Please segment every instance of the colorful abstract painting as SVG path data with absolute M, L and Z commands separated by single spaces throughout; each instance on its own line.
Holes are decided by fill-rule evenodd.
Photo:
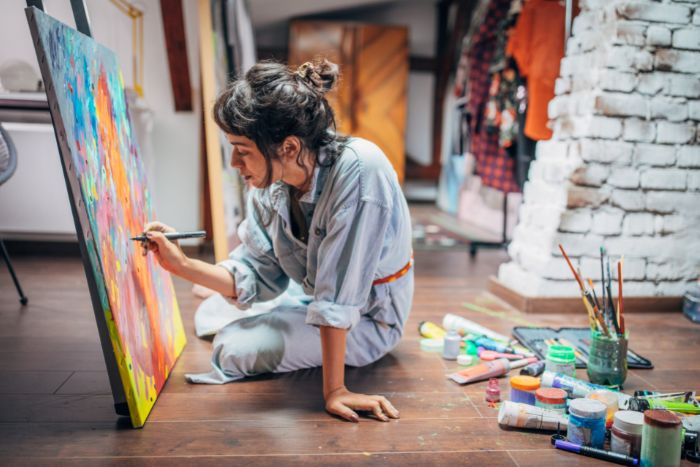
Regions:
M 79 237 L 96 317 L 101 336 L 113 393 L 122 388 L 133 426 L 143 425 L 186 342 L 184 330 L 171 278 L 154 260 L 152 256 L 142 257 L 139 245 L 128 238 L 141 233 L 146 222 L 156 219 L 145 177 L 144 165 L 140 157 L 127 110 L 123 79 L 115 54 L 95 41 L 34 8 L 27 8 L 27 14 L 49 101 Z

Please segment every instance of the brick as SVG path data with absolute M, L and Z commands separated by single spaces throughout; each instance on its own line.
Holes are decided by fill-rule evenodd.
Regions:
M 626 258 L 623 265 L 623 275 L 625 280 L 641 280 L 645 279 L 646 275 L 646 260 L 641 258 Z
M 688 190 L 695 191 L 700 191 L 700 171 L 695 171 L 687 173 L 687 186 Z
M 616 91 L 629 92 L 633 90 L 637 83 L 637 78 L 636 74 L 609 69 L 606 69 L 601 71 L 599 78 L 600 89 L 610 91 Z
M 685 73 L 700 73 L 700 52 L 687 51 L 672 49 L 660 49 L 655 52 L 654 62 L 656 69 L 664 71 L 673 71 Z
M 623 235 L 628 236 L 651 235 L 655 234 L 655 215 L 648 213 L 628 213 L 624 218 L 622 230 Z
M 656 141 L 660 143 L 681 144 L 687 143 L 693 140 L 696 130 L 694 125 L 686 123 L 671 123 L 663 121 L 659 121 L 657 124 L 657 136 Z
M 603 37 L 599 31 L 595 29 L 591 29 L 583 32 L 574 38 L 576 40 L 570 42 L 577 45 L 579 50 L 582 52 L 586 52 L 590 51 L 599 46 L 603 41 Z M 621 43 L 627 43 L 622 40 Z M 567 48 L 567 55 L 569 52 Z
M 696 8 L 692 19 L 692 23 L 696 25 L 700 25 L 700 8 Z
M 640 175 L 637 169 L 629 167 L 623 167 L 619 168 L 616 168 L 612 170 L 607 180 L 608 185 L 618 188 L 635 188 L 639 187 L 640 179 Z
M 585 187 L 573 186 L 569 188 L 567 195 L 567 208 L 596 207 L 607 201 L 610 195 L 608 191 L 603 189 Z
M 662 47 L 671 45 L 672 37 L 671 31 L 667 28 L 662 26 L 656 25 L 650 25 L 646 32 L 646 41 L 647 45 L 654 46 L 662 46 Z
M 631 116 L 646 117 L 648 112 L 646 100 L 641 96 L 633 94 L 609 93 L 604 92 L 595 97 L 595 109 L 599 112 L 607 116 Z
M 601 235 L 619 235 L 622 231 L 622 225 L 624 214 L 624 212 L 618 209 L 604 209 L 593 212 L 592 232 Z
M 656 168 L 643 171 L 640 178 L 640 183 L 642 188 L 647 189 L 672 190 L 685 190 L 687 176 L 686 171 L 679 169 L 654 169 Z
M 536 148 L 536 156 L 538 160 L 543 159 L 552 159 L 560 161 L 567 157 L 569 144 L 568 142 L 557 141 L 553 140 L 545 140 L 537 143 Z
M 537 204 L 554 205 L 564 205 L 567 194 L 565 188 L 561 185 L 550 184 L 542 180 L 538 180 L 534 179 L 525 185 L 523 194 L 525 202 Z
M 676 215 L 656 215 L 655 218 L 655 232 L 658 234 L 665 235 L 678 232 L 684 229 L 686 225 L 686 222 L 684 216 Z
M 579 144 L 581 158 L 585 161 L 590 162 L 597 162 L 622 166 L 628 165 L 631 163 L 634 146 L 632 144 L 623 142 L 582 139 Z
M 572 26 L 572 33 L 575 37 L 580 34 L 584 31 L 593 28 L 594 26 L 598 26 L 599 16 L 599 11 L 583 10 L 574 18 Z
M 608 177 L 610 169 L 606 166 L 597 164 L 586 164 L 586 165 L 578 168 L 574 171 L 570 178 L 572 182 L 578 185 L 600 187 Z
M 575 119 L 575 128 L 574 132 L 577 136 L 582 137 L 588 136 L 606 139 L 617 139 L 622 133 L 622 123 L 620 119 L 600 116 L 591 116 L 589 117 Z
M 700 97 L 700 77 L 691 75 L 672 73 L 668 75 L 668 94 L 675 96 L 694 98 Z
M 580 260 L 580 268 L 583 275 L 586 278 L 590 277 L 594 282 L 602 280 L 601 279 L 600 261 L 599 258 L 583 257 Z M 596 292 L 600 294 L 599 284 L 594 284 L 596 287 Z M 570 270 L 568 274 L 571 274 Z
M 689 113 L 689 118 L 690 118 L 694 120 L 700 120 L 700 101 L 692 101 L 688 103 Z
M 649 71 L 654 68 L 654 57 L 649 51 L 631 46 L 622 46 L 619 45 L 610 47 L 604 57 L 604 63 L 607 67 L 615 69 L 628 70 Z M 685 61 L 682 65 L 685 66 Z
M 677 166 L 683 168 L 700 168 L 700 146 L 682 146 L 678 152 L 677 162 Z
M 566 78 L 558 77 L 555 82 L 555 95 L 561 95 L 569 93 L 571 90 L 571 78 Z
M 568 94 L 566 95 L 557 96 L 548 102 L 548 115 L 550 119 L 555 119 L 560 116 L 571 115 L 575 113 L 576 97 L 572 94 Z
M 673 31 L 673 47 L 683 49 L 700 50 L 700 28 L 684 28 Z
M 635 147 L 635 158 L 638 164 L 653 166 L 670 166 L 674 164 L 676 160 L 674 147 L 666 145 L 652 144 L 640 144 Z
M 624 44 L 638 46 L 644 46 L 646 42 L 645 38 L 646 24 L 627 21 L 617 21 L 615 24 L 615 32 L 614 43 Z M 597 44 L 593 44 L 594 47 Z
M 654 141 L 656 134 L 656 128 L 654 122 L 633 118 L 629 118 L 624 121 L 623 139 L 629 141 L 650 142 Z
M 681 281 L 669 282 L 665 281 L 663 282 L 659 282 L 656 286 L 656 295 L 662 296 L 673 297 L 682 297 L 690 288 L 693 283 L 682 279 Z
M 645 236 L 635 237 L 622 237 L 607 238 L 606 243 L 606 247 L 610 255 L 616 256 L 625 255 L 625 257 L 639 258 L 658 257 L 668 256 L 668 241 L 666 238 Z
M 574 210 L 570 210 L 566 211 L 561 215 L 561 219 L 559 229 L 564 232 L 573 232 L 584 233 L 589 231 L 592 225 L 592 220 L 591 211 L 588 209 L 578 209 Z
M 586 73 L 584 74 L 580 73 L 572 77 L 572 92 L 590 91 L 597 88 L 598 80 L 597 74 L 593 73 Z
M 572 275 L 567 263 L 560 258 L 556 258 L 548 254 L 540 253 L 535 253 L 531 250 L 525 249 L 519 258 L 522 266 L 525 270 L 533 272 L 546 279 L 558 279 L 562 280 L 571 279 Z
M 565 233 L 559 232 L 554 236 L 554 240 L 551 249 L 551 253 L 556 256 L 561 257 L 561 253 L 558 248 L 558 244 L 562 244 L 568 256 L 586 256 L 598 257 L 599 251 L 605 237 L 591 233 L 584 234 L 576 233 Z
M 649 191 L 646 196 L 646 206 L 648 211 L 663 214 L 668 214 L 676 212 L 682 213 L 687 212 L 695 212 L 700 204 L 700 193 L 671 191 Z
M 656 291 L 656 286 L 653 282 L 643 281 L 629 281 L 625 280 L 624 286 L 624 290 L 625 296 L 630 297 L 650 297 L 655 295 Z M 615 281 L 613 284 L 613 290 L 617 290 L 617 285 Z
M 554 232 L 558 228 L 563 210 L 563 206 L 539 205 L 527 203 L 522 203 L 519 215 L 519 220 L 518 225 L 522 224 L 540 230 L 550 231 Z
M 665 89 L 667 85 L 668 80 L 665 74 L 657 72 L 653 72 L 651 73 L 643 73 L 639 75 L 639 79 L 637 87 L 637 90 L 643 94 L 654 95 Z
M 644 211 L 646 203 L 645 195 L 642 191 L 636 190 L 616 190 L 611 193 L 610 201 L 613 206 L 621 208 L 628 212 L 633 211 Z
M 651 2 L 635 1 L 621 3 L 617 7 L 617 12 L 625 18 L 633 20 L 640 20 L 654 22 L 665 22 L 683 24 L 690 22 L 691 16 L 690 17 L 691 10 L 686 6 L 666 4 L 662 4 Z
M 657 281 L 660 280 L 667 280 L 680 279 L 692 274 L 692 268 L 687 263 L 678 261 L 667 261 L 669 262 L 657 263 L 649 263 L 647 266 L 646 274 L 649 279 Z
M 657 118 L 668 119 L 666 120 L 677 122 L 686 120 L 688 115 L 688 107 L 684 98 L 674 98 L 663 96 L 657 96 L 650 100 L 650 112 L 652 118 Z

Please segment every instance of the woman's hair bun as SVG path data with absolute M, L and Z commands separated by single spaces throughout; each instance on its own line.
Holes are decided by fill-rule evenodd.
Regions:
M 296 74 L 320 92 L 324 94 L 332 90 L 336 86 L 339 76 L 339 67 L 334 63 L 324 58 L 306 62 L 297 68 Z

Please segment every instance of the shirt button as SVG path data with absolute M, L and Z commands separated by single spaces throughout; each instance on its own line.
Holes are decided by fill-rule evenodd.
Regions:
M 315 230 L 315 234 L 318 236 L 322 235 L 321 234 L 321 230 L 320 228 L 316 228 Z

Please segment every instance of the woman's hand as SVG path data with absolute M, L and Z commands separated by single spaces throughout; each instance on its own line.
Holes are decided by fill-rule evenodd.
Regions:
M 344 386 L 330 392 L 326 397 L 326 410 L 330 413 L 341 417 L 349 421 L 357 423 L 359 421 L 359 417 L 355 410 L 366 411 L 370 412 L 376 419 L 386 422 L 391 418 L 399 419 L 399 411 L 383 396 L 359 394 L 348 391 Z
M 153 253 L 160 266 L 172 273 L 180 275 L 185 267 L 188 259 L 181 249 L 178 243 L 167 239 L 163 234 L 169 232 L 177 232 L 173 228 L 159 222 L 151 222 L 146 224 L 144 232 L 149 241 L 143 242 L 142 246 L 143 250 L 143 256 L 147 255 L 149 251 Z

